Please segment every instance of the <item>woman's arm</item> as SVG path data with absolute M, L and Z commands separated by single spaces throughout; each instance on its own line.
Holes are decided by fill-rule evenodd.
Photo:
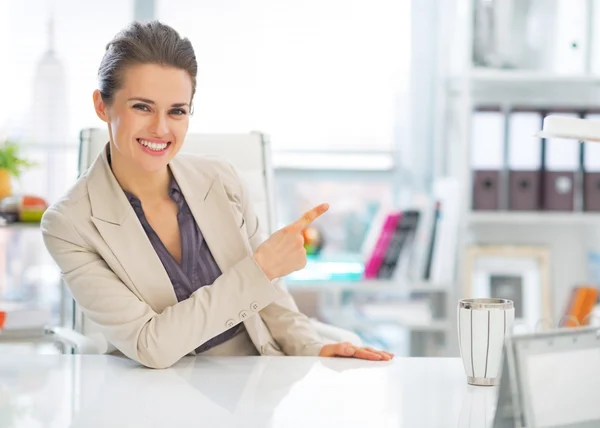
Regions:
M 148 367 L 167 368 L 203 343 L 232 327 L 231 322 L 237 325 L 240 321 L 238 315 L 241 310 L 250 310 L 254 302 L 258 303 L 258 311 L 282 296 L 282 291 L 272 284 L 251 256 L 246 257 L 226 271 L 211 285 L 202 287 L 192 294 L 190 298 L 173 305 L 158 313 L 133 293 L 118 277 L 96 251 L 87 244 L 69 218 L 57 210 L 52 208 L 46 211 L 42 220 L 42 231 L 46 247 L 60 268 L 64 279 L 77 303 L 88 318 L 99 326 L 108 340 L 127 356 Z
M 300 313 L 292 296 L 282 285 L 279 280 L 275 280 L 272 285 L 280 291 L 280 297 L 262 310 L 260 314 L 269 329 L 271 334 L 287 355 L 317 356 L 324 345 L 332 342 L 326 340 L 317 333 L 307 316 Z M 251 248 L 254 252 L 266 237 L 262 235 L 259 220 L 255 213 L 252 202 L 249 197 L 249 192 L 246 185 L 233 165 L 229 165 L 237 183 L 237 191 L 235 196 L 243 211 L 243 215 Z
M 267 306 L 260 313 L 275 340 L 279 343 L 283 350 L 288 355 L 316 356 L 329 357 L 351 357 L 379 361 L 387 361 L 393 358 L 393 354 L 383 351 L 376 350 L 368 347 L 357 347 L 348 342 L 336 343 L 326 340 L 317 333 L 309 319 L 304 314 L 300 313 L 291 295 L 275 281 L 283 296 Z M 233 172 L 238 182 L 238 198 L 237 202 L 242 207 L 244 219 L 247 224 L 248 238 L 254 252 L 260 246 L 263 240 L 260 234 L 260 227 L 258 219 L 255 214 L 245 185 L 232 165 Z

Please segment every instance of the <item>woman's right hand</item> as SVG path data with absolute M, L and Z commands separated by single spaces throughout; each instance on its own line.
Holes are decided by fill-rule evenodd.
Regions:
M 308 211 L 299 219 L 293 223 L 273 233 L 268 239 L 258 246 L 253 256 L 256 261 L 268 278 L 271 280 L 282 277 L 299 270 L 305 267 L 307 262 L 302 231 L 316 219 L 329 209 L 329 204 L 321 204 Z

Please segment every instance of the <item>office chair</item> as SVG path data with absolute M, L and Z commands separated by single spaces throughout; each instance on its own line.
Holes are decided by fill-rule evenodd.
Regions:
M 270 153 L 270 145 L 265 135 L 257 132 L 245 134 L 188 134 L 181 152 L 216 155 L 226 159 L 234 165 L 249 189 L 250 197 L 266 238 L 276 230 L 273 197 L 273 172 Z M 115 350 L 98 330 L 95 325 L 87 320 L 74 301 L 74 330 L 59 328 L 52 329 L 52 333 L 72 346 L 76 353 L 107 353 Z M 85 172 L 92 164 L 109 140 L 108 132 L 102 129 L 90 128 L 81 131 L 80 136 L 79 165 L 79 175 Z M 335 342 L 349 341 L 357 346 L 363 345 L 360 337 L 353 332 L 320 322 L 311 318 L 311 322 L 319 334 L 328 341 Z

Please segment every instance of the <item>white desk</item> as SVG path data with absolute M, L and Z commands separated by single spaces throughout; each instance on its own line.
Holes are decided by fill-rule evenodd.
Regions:
M 370 362 L 352 359 L 325 359 L 301 357 L 256 357 L 202 358 L 186 357 L 170 369 L 156 370 L 144 368 L 130 360 L 113 356 L 77 355 L 42 355 L 20 356 L 0 355 L 0 427 L 179 427 L 204 426 L 213 428 L 252 427 L 350 427 L 370 428 L 385 427 L 436 428 L 491 427 L 497 390 L 493 387 L 468 387 L 460 359 L 396 359 L 390 362 Z

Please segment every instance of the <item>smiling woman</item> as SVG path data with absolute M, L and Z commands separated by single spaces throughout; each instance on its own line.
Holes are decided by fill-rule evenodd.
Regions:
M 128 168 L 128 174 L 152 173 L 159 169 L 164 168 L 175 155 L 183 143 L 189 122 L 188 114 L 191 101 L 192 87 L 190 76 L 185 70 L 152 64 L 130 66 L 123 73 L 123 88 L 111 96 L 104 96 L 99 89 L 94 94 L 94 100 L 98 116 L 108 123 L 113 143 L 111 147 L 113 168 L 119 170 L 124 158 L 133 163 L 134 168 Z M 141 156 L 140 150 L 153 157 Z M 118 117 L 119 121 L 112 121 L 110 117 Z M 172 100 L 188 100 L 184 102 L 176 102 Z
M 348 356 L 376 360 L 390 360 L 392 354 L 342 343 L 328 343 L 316 333 L 307 317 L 300 313 L 290 295 L 277 280 L 307 265 L 302 231 L 329 208 L 326 203 L 317 206 L 262 242 L 259 224 L 244 184 L 231 164 L 221 159 L 180 154 L 188 128 L 190 111 L 195 90 L 197 65 L 191 43 L 167 25 L 155 22 L 133 23 L 109 44 L 99 70 L 99 87 L 93 94 L 95 111 L 108 128 L 109 140 L 103 152 L 67 195 L 46 211 L 42 223 L 45 244 L 60 268 L 73 296 L 85 315 L 118 350 L 148 367 L 161 368 L 170 366 L 186 354 L 219 355 L 295 355 Z
M 178 152 L 182 145 L 189 126 L 189 113 L 196 86 L 197 63 L 192 46 L 188 39 L 183 39 L 172 29 L 155 21 L 144 25 L 136 23 L 115 37 L 109 44 L 99 70 L 99 89 L 94 92 L 94 104 L 98 116 L 108 124 L 111 138 L 111 156 L 113 171 L 121 185 L 127 187 L 139 179 L 140 175 L 156 177 L 164 182 L 168 181 L 166 166 Z M 162 177 L 154 174 L 157 170 L 163 170 Z

